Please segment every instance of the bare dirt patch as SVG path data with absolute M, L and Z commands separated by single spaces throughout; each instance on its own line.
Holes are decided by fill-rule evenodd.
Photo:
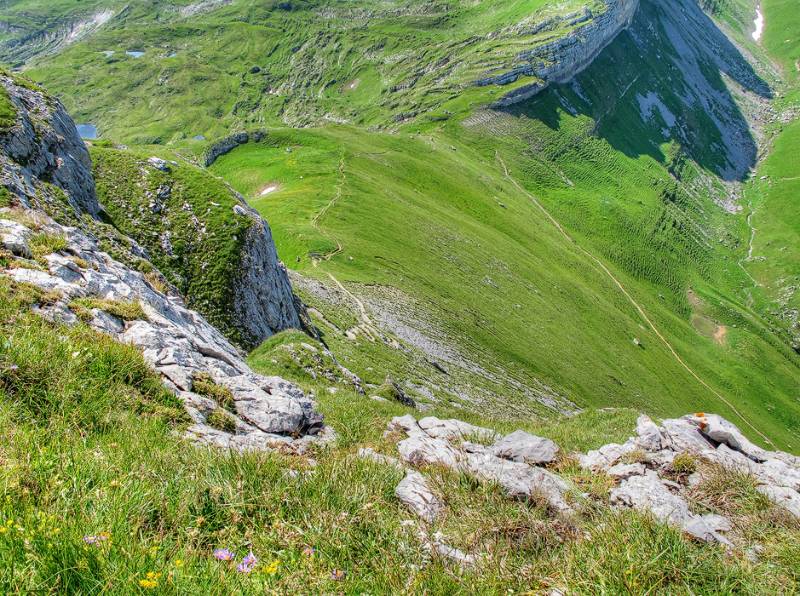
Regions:
M 343 93 L 348 93 L 353 91 L 359 87 L 361 80 L 357 78 L 347 82 L 342 86 L 341 91 Z
M 274 193 L 281 189 L 282 185 L 279 183 L 274 181 L 268 183 L 258 190 L 258 197 L 263 197 Z

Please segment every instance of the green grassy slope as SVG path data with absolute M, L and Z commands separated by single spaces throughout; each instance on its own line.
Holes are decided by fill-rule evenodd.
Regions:
M 539 411 L 508 377 L 544 396 L 559 396 L 580 405 L 630 405 L 661 414 L 707 408 L 737 418 L 720 396 L 735 405 L 756 429 L 787 447 L 800 424 L 796 394 L 798 363 L 765 295 L 742 266 L 750 231 L 744 214 L 732 213 L 739 183 L 755 163 L 758 148 L 747 121 L 770 100 L 767 85 L 711 21 L 693 9 L 702 32 L 676 25 L 675 11 L 645 0 L 632 33 L 622 34 L 573 85 L 557 86 L 524 105 L 498 112 L 476 109 L 500 90 L 460 88 L 479 70 L 501 62 L 531 39 L 485 33 L 507 29 L 545 4 L 396 3 L 364 12 L 364 7 L 298 4 L 294 10 L 242 0 L 187 20 L 154 9 L 134 11 L 58 55 L 39 59 L 30 72 L 61 90 L 80 116 L 129 141 L 173 141 L 188 153 L 201 150 L 202 142 L 187 140 L 195 134 L 222 135 L 231 127 L 346 119 L 352 124 L 297 131 L 273 126 L 266 142 L 242 147 L 218 161 L 213 170 L 241 190 L 272 223 L 280 253 L 290 266 L 329 283 L 329 273 L 363 293 L 392 287 L 489 371 L 502 371 L 507 380 L 484 386 L 500 400 L 524 402 L 528 412 Z M 333 347 L 355 371 L 377 385 L 405 358 L 385 346 L 330 337 Z M 717 3 L 716 11 L 743 43 L 747 35 L 747 2 Z M 394 135 L 364 128 L 423 110 Z M 567 240 L 525 192 L 531 192 L 576 241 Z M 666 341 L 662 340 L 608 273 L 616 277 Z M 143 58 L 125 57 L 124 49 L 145 50 Z M 728 90 L 731 79 L 749 93 Z M 421 74 L 414 71 L 422 63 L 433 67 Z M 607 273 L 584 250 L 609 267 Z M 454 40 L 481 40 L 461 46 Z
M 565 459 L 558 469 L 590 496 L 582 519 L 554 522 L 540 504 L 507 500 L 495 486 L 476 483 L 443 471 L 428 470 L 434 489 L 446 496 L 450 512 L 431 529 L 445 532 L 455 546 L 485 553 L 482 565 L 460 573 L 436 557 L 430 561 L 393 492 L 401 473 L 354 457 L 357 445 L 391 449 L 382 432 L 390 417 L 404 412 L 398 404 L 375 404 L 368 408 L 353 408 L 362 397 L 343 392 L 333 397 L 319 387 L 324 413 L 340 432 L 335 446 L 312 452 L 318 464 L 311 466 L 308 458 L 256 453 L 226 453 L 193 447 L 176 436 L 184 423 L 180 405 L 167 393 L 136 351 L 80 325 L 68 329 L 24 312 L 43 298 L 41 293 L 0 278 L 0 412 L 3 465 L 0 469 L 0 588 L 3 592 L 54 591 L 68 593 L 342 593 L 409 594 L 505 593 L 565 587 L 587 593 L 602 591 L 790 592 L 798 588 L 798 525 L 779 513 L 743 477 L 723 480 L 716 474 L 700 489 L 695 506 L 735 517 L 744 544 L 756 541 L 762 546 L 757 564 L 713 546 L 688 542 L 680 533 L 636 513 L 614 511 L 602 502 L 609 484 Z M 526 427 L 557 440 L 565 450 L 584 449 L 627 436 L 635 420 L 634 410 L 586 413 L 559 424 Z M 213 558 L 214 548 L 231 548 L 238 560 L 251 550 L 260 561 L 249 575 Z
M 248 217 L 233 215 L 233 207 L 240 202 L 226 185 L 200 168 L 184 163 L 167 163 L 168 173 L 154 167 L 146 161 L 156 154 L 170 160 L 171 153 L 141 149 L 125 151 L 99 145 L 91 148 L 98 198 L 115 227 L 138 242 L 145 248 L 154 265 L 186 297 L 188 306 L 199 311 L 233 341 L 240 345 L 250 345 L 252 341 L 236 322 L 233 307 L 234 285 L 238 280 L 246 234 L 253 222 Z
M 270 137 L 276 146 L 248 145 L 219 160 L 212 170 L 230 179 L 273 224 L 278 245 L 288 263 L 312 276 L 328 270 L 344 281 L 390 285 L 421 301 L 439 324 L 479 353 L 484 363 L 515 371 L 530 384 L 535 377 L 580 405 L 604 406 L 625 404 L 662 414 L 702 409 L 731 412 L 698 383 L 691 382 L 613 282 L 556 232 L 532 203 L 503 176 L 501 167 L 447 136 L 376 135 L 345 128 L 329 128 L 323 131 L 286 131 Z M 728 392 L 761 429 L 779 443 L 790 442 L 800 416 L 793 392 L 799 374 L 791 361 L 750 329 L 736 330 L 742 335 L 723 347 L 692 329 L 688 310 L 682 318 L 655 296 L 660 288 L 619 271 L 619 275 L 663 326 L 685 357 L 701 370 L 705 379 Z M 314 268 L 310 256 L 335 252 L 339 242 L 343 251 Z M 375 364 L 368 360 L 353 371 L 380 383 L 380 375 L 365 369 Z M 314 218 L 336 195 L 338 182 L 342 192 L 315 228 Z M 259 199 L 259 189 L 275 181 L 284 187 Z M 326 174 L 305 176 L 307 159 Z M 352 349 L 344 343 L 333 347 L 338 354 Z M 763 366 L 763 375 L 752 375 L 753 364 Z M 339 159 L 343 161 L 342 180 L 336 180 Z M 507 400 L 519 399 L 509 387 L 505 389 Z M 738 321 L 741 316 L 734 310 L 728 315 Z
M 439 106 L 491 69 L 509 67 L 518 51 L 563 35 L 571 26 L 557 23 L 542 31 L 530 34 L 524 26 L 589 7 L 599 10 L 605 5 L 594 0 L 570 0 L 556 4 L 543 0 L 466 2 L 450 0 L 433 4 L 419 0 L 394 0 L 386 3 L 292 2 L 239 0 L 209 12 L 182 18 L 172 5 L 186 3 L 152 0 L 135 4 L 88 37 L 55 55 L 47 55 L 27 65 L 32 76 L 47 81 L 49 89 L 63 96 L 75 120 L 95 122 L 103 134 L 125 141 L 163 141 L 220 136 L 232 127 L 265 123 L 305 124 L 344 120 L 358 124 L 384 124 Z M 0 20 L 15 21 L 20 14 L 28 14 L 26 1 L 0 11 Z M 125 55 L 126 49 L 146 52 L 140 59 Z M 480 92 L 487 97 L 500 92 L 489 87 Z M 105 6 L 118 6 L 111 0 Z

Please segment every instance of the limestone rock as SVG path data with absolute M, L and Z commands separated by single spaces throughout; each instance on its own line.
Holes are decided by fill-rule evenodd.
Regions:
M 454 419 L 442 420 L 435 417 L 426 417 L 419 420 L 418 425 L 427 434 L 432 437 L 447 439 L 447 440 L 460 439 L 466 440 L 472 438 L 483 440 L 493 440 L 497 435 L 495 431 Z
M 17 120 L 10 130 L 0 135 L 0 186 L 6 186 L 26 207 L 37 206 L 40 196 L 52 196 L 52 190 L 41 182 L 44 181 L 61 188 L 66 194 L 68 200 L 77 213 L 87 213 L 96 218 L 101 209 L 97 201 L 89 154 L 77 131 L 74 123 L 58 100 L 28 86 L 17 85 L 11 76 L 0 74 L 0 86 L 4 87 L 17 113 Z
M 468 453 L 466 461 L 466 469 L 475 476 L 482 479 L 497 482 L 508 496 L 515 498 L 530 498 L 541 497 L 557 512 L 568 513 L 573 510 L 564 497 L 569 489 L 569 485 L 557 475 L 544 469 L 530 466 L 524 463 L 509 461 L 497 457 L 486 450 L 478 453 Z
M 444 439 L 430 437 L 423 434 L 413 435 L 397 444 L 397 448 L 402 460 L 414 466 L 439 464 L 452 469 L 458 469 L 462 458 L 460 453 L 455 449 Z
M 654 452 L 661 450 L 664 446 L 662 435 L 657 425 L 647 416 L 642 413 L 637 420 L 636 432 L 638 436 L 636 440 L 637 445 L 644 450 Z
M 551 440 L 533 435 L 521 430 L 518 430 L 498 440 L 492 447 L 492 453 L 498 457 L 509 460 L 534 465 L 550 463 L 556 460 L 559 450 L 558 446 Z
M 625 506 L 652 513 L 656 519 L 678 528 L 703 541 L 730 544 L 730 541 L 719 533 L 730 526 L 727 520 L 718 516 L 700 516 L 691 513 L 685 500 L 678 495 L 672 493 L 655 472 L 649 471 L 644 475 L 633 476 L 623 481 L 620 486 L 611 491 L 610 503 L 620 506 Z
M 637 446 L 633 439 L 623 444 L 611 444 L 605 445 L 596 450 L 591 450 L 586 455 L 582 454 L 578 456 L 579 463 L 582 468 L 597 471 L 606 470 L 615 464 L 627 454 L 636 450 Z
M 716 414 L 699 414 L 686 417 L 688 421 L 697 427 L 702 434 L 717 443 L 724 444 L 736 451 L 740 452 L 757 461 L 764 461 L 767 457 L 767 452 L 754 444 L 746 438 L 736 426 Z
M 442 511 L 444 507 L 443 503 L 437 498 L 429 487 L 425 478 L 418 472 L 409 470 L 404 478 L 397 486 L 395 490 L 395 494 L 399 500 L 426 522 L 433 523 Z
M 566 82 L 587 67 L 592 61 L 616 36 L 619 32 L 628 27 L 639 5 L 639 0 L 605 0 L 606 10 L 592 18 L 582 18 L 578 21 L 573 20 L 571 24 L 583 23 L 570 34 L 521 52 L 516 55 L 516 63 L 511 69 L 499 74 L 493 74 L 477 81 L 478 86 L 493 84 L 503 85 L 512 83 L 524 76 L 535 77 L 537 82 L 516 88 L 495 104 L 505 106 L 522 101 L 535 95 L 552 83 Z
M 760 485 L 757 489 L 777 505 L 787 510 L 796 517 L 800 519 L 800 494 L 796 491 L 786 487 L 766 485 Z
M 644 465 L 640 463 L 626 464 L 621 463 L 613 466 L 607 470 L 607 474 L 613 478 L 623 480 L 632 476 L 641 475 L 645 475 L 646 469 Z
M 28 243 L 32 235 L 31 231 L 27 228 L 13 221 L 0 219 L 0 245 L 13 254 L 26 258 L 32 258 L 32 256 Z
M 400 470 L 404 469 L 403 464 L 396 458 L 381 454 L 372 449 L 373 448 L 360 448 L 357 453 L 358 457 L 362 459 L 366 459 L 377 463 L 390 466 Z

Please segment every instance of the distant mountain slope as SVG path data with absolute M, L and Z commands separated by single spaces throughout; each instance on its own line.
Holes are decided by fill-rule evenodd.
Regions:
M 267 129 L 266 139 L 237 148 L 210 166 L 272 221 L 279 253 L 296 272 L 296 284 L 337 357 L 375 390 L 392 378 L 423 404 L 445 402 L 510 417 L 574 411 L 575 407 L 632 405 L 655 413 L 675 415 L 694 409 L 719 410 L 757 437 L 788 446 L 800 426 L 796 394 L 800 372 L 786 321 L 792 305 L 776 309 L 776 293 L 763 290 L 748 258 L 749 228 L 743 186 L 770 137 L 770 123 L 790 101 L 765 51 L 748 36 L 754 6 L 747 1 L 707 3 L 642 0 L 631 24 L 574 81 L 553 85 L 518 106 L 496 107 L 498 99 L 541 80 L 533 70 L 506 84 L 474 85 L 488 73 L 515 72 L 532 50 L 556 41 L 607 14 L 595 3 L 399 2 L 345 5 L 328 2 L 264 3 L 239 0 L 184 15 L 167 3 L 142 4 L 61 52 L 32 59 L 29 72 L 59 90 L 84 121 L 98 125 L 101 134 L 133 144 L 157 143 L 197 161 L 211 143 L 240 129 Z M 775 281 L 791 273 L 791 262 L 771 273 Z M 303 131 L 284 125 L 320 125 Z

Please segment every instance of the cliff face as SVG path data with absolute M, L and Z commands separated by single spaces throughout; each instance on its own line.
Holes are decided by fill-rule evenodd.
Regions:
M 301 449 L 322 430 L 322 418 L 314 409 L 313 402 L 297 387 L 277 377 L 264 377 L 251 371 L 236 348 L 204 316 L 186 306 L 182 299 L 168 289 L 136 243 L 108 225 L 82 215 L 103 213 L 96 197 L 89 156 L 72 122 L 59 103 L 39 90 L 26 89 L 4 75 L 0 80 L 17 108 L 17 122 L 0 136 L 0 189 L 12 207 L 0 207 L 0 276 L 37 287 L 46 295 L 35 308 L 38 314 L 57 323 L 72 325 L 81 322 L 141 349 L 146 360 L 161 374 L 165 385 L 181 399 L 194 423 L 187 432 L 192 440 L 235 449 L 268 449 L 278 444 Z M 280 264 L 266 223 L 239 204 L 227 218 L 240 218 L 250 229 L 242 262 L 247 280 L 245 306 L 236 310 L 248 318 L 242 323 L 265 335 L 288 323 L 300 326 L 286 272 Z M 74 225 L 50 218 L 50 212 Z
M 536 77 L 540 80 L 512 91 L 496 103 L 501 106 L 517 103 L 533 96 L 552 83 L 558 83 L 567 81 L 587 67 L 598 54 L 623 30 L 629 26 L 639 5 L 639 0 L 606 0 L 607 8 L 605 12 L 587 20 L 588 15 L 581 15 L 578 20 L 571 23 L 586 22 L 568 35 L 517 54 L 518 64 L 510 70 L 481 79 L 475 83 L 481 87 L 492 84 L 503 85 L 515 82 L 522 76 Z
M 243 197 L 203 169 L 187 163 L 170 162 L 140 151 L 93 147 L 91 152 L 99 197 L 115 226 L 144 247 L 153 263 L 182 294 L 190 306 L 201 312 L 232 341 L 245 348 L 255 347 L 268 337 L 282 330 L 300 327 L 299 315 L 285 269 L 279 260 L 268 224 L 248 206 Z
M 32 85 L 18 84 L 11 77 L 0 75 L 0 84 L 6 91 L 17 114 L 16 124 L 0 136 L 0 185 L 4 186 L 26 206 L 31 207 L 41 200 L 52 200 L 52 192 L 41 182 L 49 182 L 63 189 L 67 194 L 70 203 L 77 212 L 87 213 L 95 217 L 100 211 L 95 194 L 95 187 L 91 172 L 91 161 L 85 145 L 78 135 L 75 125 L 60 103 L 48 97 Z

